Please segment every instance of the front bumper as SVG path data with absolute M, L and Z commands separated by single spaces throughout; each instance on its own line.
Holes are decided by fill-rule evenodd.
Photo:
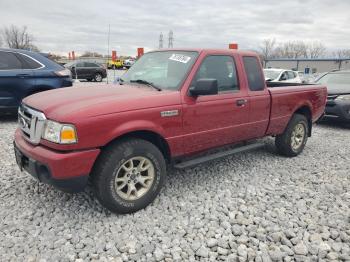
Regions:
M 64 191 L 77 192 L 83 190 L 87 183 L 89 174 L 97 157 L 100 153 L 100 149 L 94 149 L 81 151 L 67 152 L 58 152 L 39 145 L 35 146 L 30 144 L 22 138 L 21 130 L 17 129 L 15 135 L 14 147 L 16 159 L 16 161 L 21 171 L 25 171 L 43 183 L 50 184 Z
M 326 107 L 325 110 L 325 117 L 328 117 L 335 118 L 342 121 L 350 121 L 350 101 L 338 101 L 334 100 L 332 101 L 327 101 Z

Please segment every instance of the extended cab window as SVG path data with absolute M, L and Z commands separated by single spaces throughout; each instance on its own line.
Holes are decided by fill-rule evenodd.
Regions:
M 195 82 L 199 79 L 205 78 L 209 78 L 216 79 L 218 83 L 218 90 L 219 92 L 240 90 L 239 89 L 238 81 L 237 77 L 236 68 L 234 60 L 231 56 L 217 55 L 212 55 L 205 58 L 195 76 L 192 82 L 192 85 L 195 85 Z
M 262 74 L 261 69 L 260 63 L 256 57 L 250 57 L 246 56 L 248 57 L 243 57 L 243 59 L 245 71 L 247 75 L 248 80 L 249 88 L 252 91 L 259 91 L 264 90 L 265 86 L 265 81 Z
M 21 61 L 17 58 L 15 54 L 11 52 L 6 52 L 0 51 L 0 70 L 9 70 L 18 69 L 22 69 L 22 65 Z

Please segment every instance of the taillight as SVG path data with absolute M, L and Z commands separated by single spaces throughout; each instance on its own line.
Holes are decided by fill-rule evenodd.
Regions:
M 71 71 L 68 69 L 63 69 L 61 70 L 53 72 L 58 76 L 70 76 L 71 78 Z

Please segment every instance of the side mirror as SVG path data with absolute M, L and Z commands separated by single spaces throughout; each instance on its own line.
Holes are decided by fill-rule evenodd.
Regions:
M 216 79 L 208 78 L 201 78 L 203 79 L 198 79 L 195 84 L 195 86 L 190 87 L 189 91 L 192 96 L 209 95 L 213 95 L 218 94 L 218 83 Z

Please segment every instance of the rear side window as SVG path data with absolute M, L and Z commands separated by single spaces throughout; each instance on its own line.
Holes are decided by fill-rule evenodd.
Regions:
M 89 62 L 85 62 L 85 67 L 99 67 L 97 64 Z
M 42 67 L 42 65 L 31 58 L 25 55 L 21 54 L 16 54 L 21 57 L 21 58 L 24 62 L 23 67 L 23 69 L 37 69 Z
M 292 72 L 293 71 L 288 71 L 288 78 L 291 79 L 296 78 L 296 73 Z
M 263 79 L 263 75 L 261 71 L 261 67 L 259 62 L 257 58 L 255 57 L 243 57 L 243 60 L 246 74 L 248 79 L 249 89 L 252 91 L 260 91 L 264 89 L 265 87 L 265 80 Z
M 203 78 L 212 78 L 218 80 L 218 92 L 230 91 L 234 91 L 239 90 L 238 80 L 237 77 L 236 68 L 234 60 L 231 56 L 217 55 L 213 55 L 205 58 L 196 74 L 196 75 L 192 83 L 193 86 L 197 80 Z
M 18 69 L 22 69 L 22 65 L 21 61 L 17 58 L 15 54 L 11 52 L 6 52 L 0 51 L 0 70 L 9 70 Z

